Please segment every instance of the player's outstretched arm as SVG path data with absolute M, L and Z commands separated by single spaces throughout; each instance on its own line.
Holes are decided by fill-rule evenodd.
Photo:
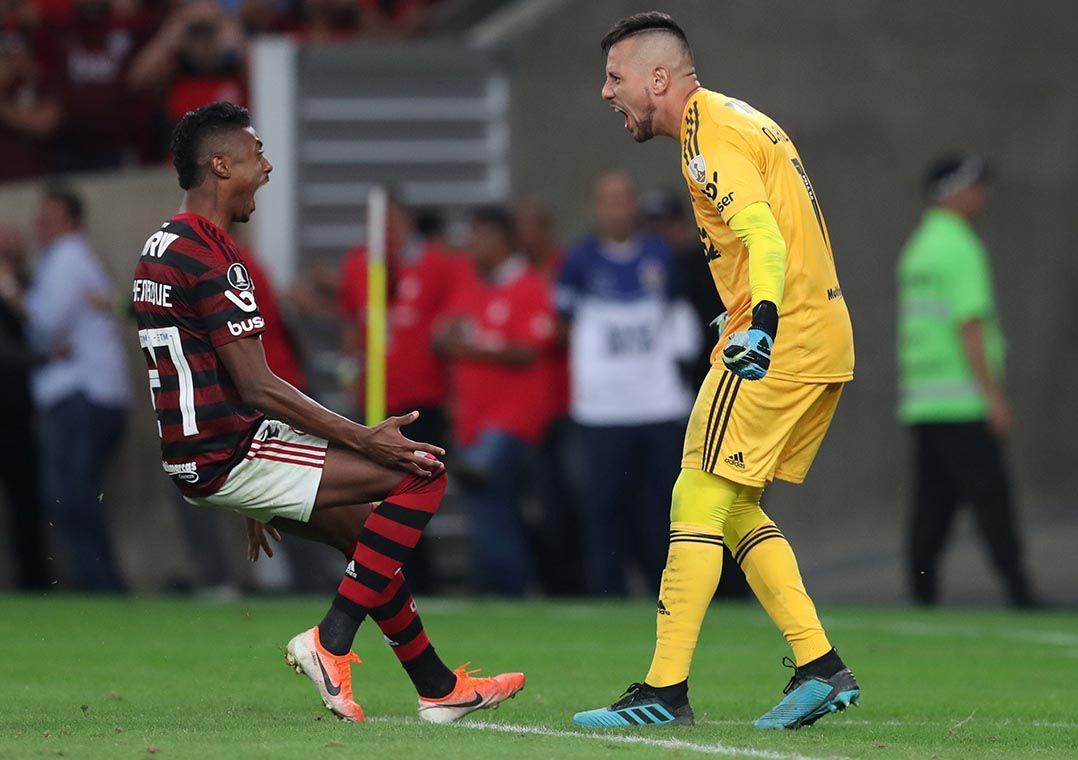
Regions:
M 444 449 L 434 445 L 410 440 L 402 434 L 401 428 L 417 419 L 418 412 L 388 419 L 373 428 L 359 425 L 327 409 L 273 373 L 267 364 L 261 340 L 256 337 L 248 337 L 217 346 L 216 351 L 240 393 L 244 403 L 275 419 L 279 419 L 307 432 L 354 451 L 381 465 L 415 474 L 428 475 L 439 471 L 443 466 L 437 457 L 444 456 Z
M 763 202 L 757 202 L 745 207 L 729 220 L 729 225 L 747 247 L 749 258 L 749 275 L 752 305 L 752 323 L 749 330 L 732 334 L 723 351 L 723 359 L 730 371 L 746 380 L 759 380 L 765 376 L 770 366 L 771 352 L 777 333 L 780 307 L 784 290 L 787 248 L 769 205 Z

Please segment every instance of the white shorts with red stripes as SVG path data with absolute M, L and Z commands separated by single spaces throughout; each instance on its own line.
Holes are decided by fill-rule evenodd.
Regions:
M 231 472 L 221 488 L 207 497 L 187 498 L 188 502 L 198 506 L 232 510 L 264 523 L 279 515 L 302 523 L 309 520 L 320 482 L 328 444 L 324 439 L 295 430 L 286 423 L 269 419 L 262 421 L 245 458 Z

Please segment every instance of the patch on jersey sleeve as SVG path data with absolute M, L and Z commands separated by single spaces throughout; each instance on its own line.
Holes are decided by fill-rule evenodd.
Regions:
M 227 274 L 227 278 L 231 286 L 238 290 L 244 291 L 252 289 L 252 285 L 250 277 L 244 265 L 240 263 L 234 263 L 229 268 Z
M 693 180 L 699 184 L 703 184 L 706 179 L 706 164 L 703 155 L 696 155 L 688 164 L 688 171 Z
M 255 301 L 254 294 L 250 292 L 244 292 L 237 294 L 227 290 L 223 292 L 227 299 L 238 308 L 247 313 L 252 313 L 256 311 L 258 307 Z

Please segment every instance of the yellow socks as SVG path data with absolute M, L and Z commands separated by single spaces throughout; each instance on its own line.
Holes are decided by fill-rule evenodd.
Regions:
M 758 494 L 755 500 L 738 499 L 732 506 L 724 528 L 726 544 L 741 567 L 754 593 L 772 620 L 782 632 L 793 651 L 796 664 L 801 666 L 827 653 L 831 646 L 822 628 L 813 603 L 806 591 L 791 547 L 779 530 L 761 509 Z
M 805 589 L 790 545 L 759 506 L 763 488 L 745 486 L 699 470 L 682 470 L 673 491 L 669 553 L 661 584 L 657 622 L 657 643 L 646 683 L 655 687 L 671 686 L 687 680 L 701 625 L 720 578 L 722 563 L 722 545 L 724 540 L 745 574 L 757 598 L 790 644 L 798 667 L 825 654 L 832 648 L 823 630 L 813 604 Z
M 645 680 L 647 684 L 658 687 L 674 685 L 687 679 L 699 632 L 709 604 L 715 592 L 720 577 L 722 561 L 722 536 L 711 527 L 679 522 L 671 523 L 671 535 L 668 557 L 661 581 L 657 618 L 657 643 L 651 666 Z
M 661 583 L 657 621 L 657 643 L 651 667 L 645 680 L 649 685 L 658 687 L 674 685 L 687 679 L 702 622 L 719 581 L 722 563 L 722 526 L 731 505 L 742 487 L 711 474 L 695 470 L 682 470 L 673 490 L 669 552 Z

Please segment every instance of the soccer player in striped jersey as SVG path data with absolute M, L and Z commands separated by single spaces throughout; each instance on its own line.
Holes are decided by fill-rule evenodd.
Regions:
M 760 509 L 763 490 L 774 478 L 802 483 L 827 432 L 845 383 L 853 378 L 854 355 L 851 323 L 836 272 L 830 240 L 818 200 L 793 142 L 773 120 L 740 100 L 700 87 L 686 34 L 668 14 L 649 11 L 620 20 L 601 41 L 607 62 L 602 96 L 624 119 L 624 128 L 639 143 L 661 134 L 676 140 L 708 270 L 727 312 L 708 372 L 688 421 L 680 475 L 673 489 L 669 550 L 660 588 L 655 652 L 647 676 L 611 706 L 576 714 L 575 722 L 591 726 L 686 724 L 694 720 L 688 697 L 688 675 L 700 628 L 721 574 L 724 543 L 744 572 L 749 585 L 792 649 L 794 672 L 779 703 L 753 723 L 757 729 L 796 729 L 858 702 L 861 688 L 827 637 L 803 583 L 792 549 L 773 521 Z
M 321 622 L 291 639 L 285 648 L 288 664 L 311 679 L 327 707 L 344 720 L 364 721 L 363 709 L 353 699 L 350 665 L 360 660 L 350 649 L 359 625 L 368 615 L 377 623 L 417 688 L 420 717 L 432 722 L 449 722 L 478 709 L 496 706 L 525 686 L 521 672 L 479 679 L 463 667 L 451 672 L 437 655 L 424 630 L 401 568 L 439 506 L 447 483 L 440 447 L 407 439 L 400 429 L 417 418 L 416 411 L 367 428 L 330 412 L 274 374 L 267 366 L 260 336 L 265 327 L 243 258 L 228 232 L 232 224 L 248 221 L 255 208 L 254 196 L 273 171 L 245 108 L 218 101 L 186 114 L 173 133 L 172 151 L 180 185 L 186 192 L 181 210 L 148 238 L 134 273 L 133 301 L 161 438 L 163 468 L 188 501 L 198 506 L 233 510 L 246 518 L 252 562 L 286 531 L 339 548 L 349 561 L 334 600 Z

